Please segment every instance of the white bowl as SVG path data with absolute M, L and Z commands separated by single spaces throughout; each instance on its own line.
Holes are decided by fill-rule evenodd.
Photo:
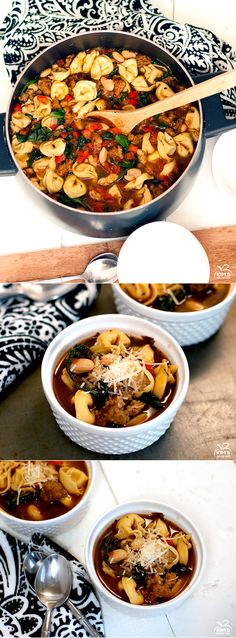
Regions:
M 17 518 L 8 513 L 3 510 L 0 510 L 0 524 L 11 533 L 12 532 L 23 537 L 28 538 L 35 533 L 41 533 L 51 537 L 69 530 L 73 528 L 83 517 L 86 513 L 94 486 L 95 470 L 95 463 L 92 461 L 86 461 L 89 478 L 89 483 L 84 495 L 77 505 L 63 515 L 54 518 L 41 521 L 33 521 Z
M 73 324 L 62 331 L 51 343 L 45 353 L 42 364 L 42 380 L 43 388 L 56 420 L 60 427 L 69 438 L 82 447 L 104 454 L 122 454 L 136 451 L 144 448 L 156 441 L 163 435 L 173 420 L 185 397 L 189 382 L 189 372 L 187 360 L 182 350 L 176 341 L 166 332 L 159 327 L 145 320 L 125 315 L 115 315 L 115 314 L 90 317 Z M 88 424 L 68 414 L 58 401 L 53 390 L 53 375 L 56 367 L 64 354 L 76 343 L 92 336 L 98 332 L 113 328 L 120 329 L 132 335 L 143 335 L 155 339 L 158 347 L 166 354 L 170 361 L 178 366 L 177 387 L 173 400 L 164 412 L 145 423 L 131 427 L 111 428 Z
M 205 546 L 201 535 L 193 522 L 186 516 L 182 512 L 167 504 L 154 501 L 133 501 L 119 505 L 105 514 L 96 522 L 91 531 L 87 541 L 86 550 L 86 564 L 89 576 L 99 593 L 114 607 L 121 612 L 125 612 L 131 615 L 146 617 L 152 615 L 163 614 L 171 611 L 182 603 L 192 594 L 199 582 L 204 570 L 205 562 Z M 102 583 L 97 575 L 94 563 L 94 553 L 97 542 L 103 533 L 115 520 L 124 515 L 132 512 L 139 514 L 157 512 L 161 512 L 170 520 L 177 523 L 183 530 L 191 534 L 195 553 L 195 569 L 192 578 L 187 586 L 181 593 L 171 600 L 159 604 L 147 606 L 133 605 L 125 601 L 118 598 L 107 589 Z
M 236 296 L 236 285 L 230 284 L 228 293 L 223 301 L 209 308 L 203 310 L 190 312 L 175 312 L 165 311 L 149 307 L 133 299 L 125 292 L 121 288 L 118 284 L 113 284 L 113 292 L 116 308 L 119 313 L 135 316 L 145 319 L 149 319 L 150 321 L 168 331 L 178 342 L 182 346 L 192 345 L 205 340 L 214 334 L 222 325 L 232 303 Z

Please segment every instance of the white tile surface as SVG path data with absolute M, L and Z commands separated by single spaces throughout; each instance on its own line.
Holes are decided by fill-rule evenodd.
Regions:
M 33 250 L 50 247 L 77 245 L 97 240 L 66 231 L 46 219 L 44 214 L 45 204 L 42 198 L 36 197 L 31 188 L 24 183 L 20 176 L 1 178 L 1 200 L 3 213 L 2 222 L 2 230 L 0 238 L 0 254 L 19 251 Z M 219 193 L 212 176 L 211 165 L 212 150 L 215 143 L 215 139 L 207 141 L 204 161 L 192 190 L 185 200 L 168 219 L 172 221 L 183 225 L 191 230 L 213 226 L 234 224 L 236 216 L 236 199 L 226 200 L 223 195 Z M 159 7 L 168 18 L 174 18 L 178 21 L 188 22 L 209 28 L 236 46 L 236 0 L 207 0 L 199 0 L 195 2 L 187 0 L 153 0 L 153 5 Z M 5 111 L 11 90 L 10 83 L 2 59 L 2 44 L 0 41 L 0 65 L 1 83 L 0 110 Z M 11 0 L 4 0 L 0 5 L 0 24 L 11 6 Z
M 193 462 L 163 461 L 140 462 L 132 461 L 105 461 L 97 471 L 96 490 L 88 512 L 85 518 L 74 531 L 60 536 L 58 540 L 72 552 L 83 560 L 84 554 L 84 546 L 90 527 L 100 515 L 120 502 L 143 498 L 159 500 L 178 508 L 191 518 L 199 528 L 205 540 L 207 552 L 207 564 L 203 579 L 193 596 L 174 612 L 143 621 L 125 616 L 114 610 L 106 603 L 102 602 L 107 638 L 143 638 L 196 637 L 207 638 L 215 635 L 214 630 L 217 622 L 228 618 L 232 628 L 231 636 L 236 636 L 236 615 L 235 604 L 236 592 L 235 569 L 236 549 L 235 545 L 236 517 L 232 507 L 235 493 L 236 471 L 235 463 L 228 461 L 197 461 Z

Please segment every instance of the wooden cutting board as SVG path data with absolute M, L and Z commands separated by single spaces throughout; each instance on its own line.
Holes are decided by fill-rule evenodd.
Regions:
M 113 252 L 118 255 L 121 247 L 125 240 L 110 240 L 102 242 L 72 247 L 58 248 L 49 249 L 30 252 L 10 254 L 0 257 L 0 279 L 1 283 L 9 283 L 45 279 L 49 280 L 56 277 L 71 276 L 78 275 L 83 272 L 91 258 L 103 252 Z M 210 264 L 210 282 L 221 281 L 236 282 L 236 225 L 230 226 L 198 230 L 193 233 L 201 243 L 207 253 Z M 188 270 L 186 266 L 186 282 L 188 282 Z

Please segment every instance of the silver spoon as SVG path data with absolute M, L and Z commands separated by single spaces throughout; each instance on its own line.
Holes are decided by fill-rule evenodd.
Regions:
M 47 555 L 43 551 L 39 551 L 31 550 L 26 555 L 23 562 L 23 566 L 25 573 L 27 579 L 32 588 L 35 589 L 35 578 L 38 570 L 43 561 Z M 80 623 L 86 630 L 91 637 L 96 638 L 100 638 L 100 636 L 97 632 L 87 620 L 80 610 L 76 607 L 72 601 L 68 597 L 67 601 L 67 605 L 76 618 L 78 619 Z M 67 562 L 71 570 L 69 562 L 67 561 Z
M 48 638 L 50 634 L 51 615 L 54 608 L 63 604 L 68 599 L 72 585 L 72 573 L 69 564 L 63 556 L 59 554 L 52 554 L 44 559 L 39 566 L 36 574 L 35 583 L 35 590 L 38 598 L 46 608 L 46 612 L 41 634 L 41 638 Z
M 77 284 L 86 282 L 93 283 L 114 283 L 117 278 L 117 263 L 118 259 L 116 254 L 112 253 L 103 253 L 96 256 L 90 260 L 84 272 L 80 275 L 60 277 L 52 279 L 44 279 L 27 282 L 21 282 L 10 284 L 6 287 L 0 285 L 0 299 L 18 295 L 23 295 L 34 301 L 39 301 L 44 302 L 55 299 L 65 294 Z M 63 282 L 69 282 L 66 284 Z

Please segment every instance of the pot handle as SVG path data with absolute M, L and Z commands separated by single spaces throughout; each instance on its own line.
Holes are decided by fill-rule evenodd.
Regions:
M 5 113 L 1 113 L 0 116 L 0 176 L 14 175 L 18 172 L 16 166 L 13 161 L 9 151 L 6 139 L 5 130 Z
M 201 100 L 203 110 L 204 120 L 204 133 L 206 138 L 212 137 L 217 135 L 228 130 L 232 129 L 236 127 L 236 118 L 230 119 L 225 118 L 225 112 L 223 108 L 221 98 L 219 93 L 208 97 Z M 200 75 L 192 75 L 193 80 L 197 84 L 201 82 L 221 74 L 222 72 L 217 73 L 212 73 Z

